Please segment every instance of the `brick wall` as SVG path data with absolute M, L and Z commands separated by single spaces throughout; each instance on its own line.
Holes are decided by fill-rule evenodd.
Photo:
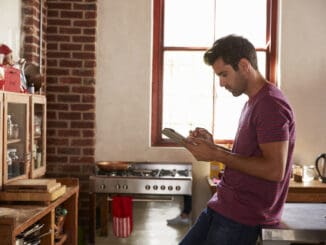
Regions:
M 88 197 L 89 189 L 88 180 L 94 169 L 95 139 L 95 76 L 96 60 L 95 53 L 97 0 L 47 0 L 47 26 L 46 30 L 47 38 L 47 67 L 46 92 L 48 103 L 47 112 L 48 125 L 47 138 L 47 171 L 48 175 L 78 177 L 80 180 L 79 223 L 86 227 L 88 223 Z
M 80 181 L 79 210 L 79 224 L 84 227 L 85 234 L 88 227 L 88 209 L 89 177 L 94 171 L 95 137 L 95 71 L 96 65 L 95 48 L 96 32 L 97 0 L 23 0 L 23 6 L 24 48 L 23 56 L 28 61 L 36 64 L 40 64 L 40 53 L 42 53 L 42 69 L 46 75 L 45 92 L 47 99 L 47 177 L 78 177 Z M 40 6 L 42 6 L 43 14 L 42 23 L 43 27 L 42 40 L 42 46 L 39 41 L 40 29 Z

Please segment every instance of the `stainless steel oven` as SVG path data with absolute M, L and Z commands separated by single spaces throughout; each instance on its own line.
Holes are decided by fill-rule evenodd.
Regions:
M 192 195 L 192 164 L 190 163 L 177 162 L 163 163 L 157 162 L 132 163 L 128 169 L 124 170 L 104 171 L 96 168 L 96 174 L 90 177 L 90 184 L 91 200 L 93 211 L 93 217 L 91 220 L 91 242 L 95 232 L 95 226 L 96 220 L 93 219 L 95 215 L 94 210 L 97 206 L 101 208 L 100 215 L 101 219 L 100 230 L 101 235 L 106 236 L 108 227 L 107 228 L 108 217 L 105 215 L 109 213 L 109 206 L 108 204 L 112 196 L 117 195 L 121 196 L 125 195 L 132 196 L 134 201 L 145 201 L 149 202 L 154 201 L 173 201 L 175 196 Z M 98 205 L 96 205 L 96 200 L 98 200 Z

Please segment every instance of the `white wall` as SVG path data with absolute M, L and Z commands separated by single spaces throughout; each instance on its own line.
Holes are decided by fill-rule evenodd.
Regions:
M 182 148 L 170 148 L 150 147 L 151 87 L 151 17 L 152 11 L 151 0 L 98 0 L 99 31 L 97 49 L 98 57 L 97 62 L 96 107 L 96 160 L 155 161 L 194 161 L 191 155 Z M 326 0 L 283 0 L 280 4 L 282 10 L 280 28 L 280 77 L 282 87 L 295 109 L 297 121 L 297 146 L 295 150 L 295 158 L 298 163 L 312 164 L 319 153 L 326 152 L 326 99 L 324 88 L 326 73 L 326 33 L 325 29 L 326 17 Z M 194 178 L 194 215 L 196 216 L 205 204 L 210 195 L 205 179 L 209 171 L 208 164 L 194 162 L 193 166 Z
M 321 153 L 326 153 L 326 98 L 325 94 L 326 74 L 326 17 L 325 13 L 326 9 L 326 0 L 283 0 L 281 5 L 282 9 L 280 62 L 281 60 L 281 88 L 286 93 L 294 108 L 296 114 L 297 130 L 297 138 L 295 154 L 295 162 L 307 165 L 313 163 L 316 157 Z
M 1 8 L 0 21 L 0 44 L 3 43 L 12 48 L 14 61 L 17 61 L 19 57 L 21 46 L 21 0 L 1 0 L 1 5 L 0 3 Z

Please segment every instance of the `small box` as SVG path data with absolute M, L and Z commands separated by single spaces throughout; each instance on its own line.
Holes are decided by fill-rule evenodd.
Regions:
M 10 66 L 0 66 L 0 90 L 8 91 L 13 92 L 21 92 L 21 91 L 20 70 Z

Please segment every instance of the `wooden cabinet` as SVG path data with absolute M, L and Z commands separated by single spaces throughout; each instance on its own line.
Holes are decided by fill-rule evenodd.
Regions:
M 30 178 L 35 178 L 44 175 L 46 170 L 46 100 L 45 96 L 33 95 L 29 98 L 31 99 L 30 103 L 31 115 L 31 125 L 30 129 L 31 135 L 31 143 L 30 141 L 32 155 L 31 160 L 31 165 Z
M 36 178 L 44 175 L 46 168 L 46 97 L 42 95 L 34 95 L 21 93 L 1 92 L 0 95 L 0 127 L 1 141 L 0 157 L 2 165 L 0 169 L 0 187 L 12 181 L 19 179 Z
M 62 244 L 73 245 L 77 245 L 78 241 L 78 200 L 79 186 L 78 179 L 68 178 L 70 179 L 58 179 L 56 180 L 62 184 L 67 186 L 67 190 L 65 194 L 48 205 L 37 204 L 13 205 L 1 204 L 0 209 L 0 240 L 2 245 L 15 245 L 16 241 L 16 236 L 38 222 L 45 225 L 41 229 L 41 234 L 51 231 L 50 233 L 41 238 L 41 245 L 57 245 Z M 63 236 L 61 241 L 56 241 L 54 236 L 55 218 L 55 211 L 60 205 L 68 211 L 65 220 L 63 228 L 65 235 Z
M 19 179 L 25 179 L 29 177 L 30 157 L 30 147 L 29 149 L 30 132 L 29 128 L 30 122 L 30 96 L 26 94 L 3 92 L 3 129 L 2 133 L 3 137 L 3 159 L 2 163 L 3 167 L 3 185 L 11 181 Z

